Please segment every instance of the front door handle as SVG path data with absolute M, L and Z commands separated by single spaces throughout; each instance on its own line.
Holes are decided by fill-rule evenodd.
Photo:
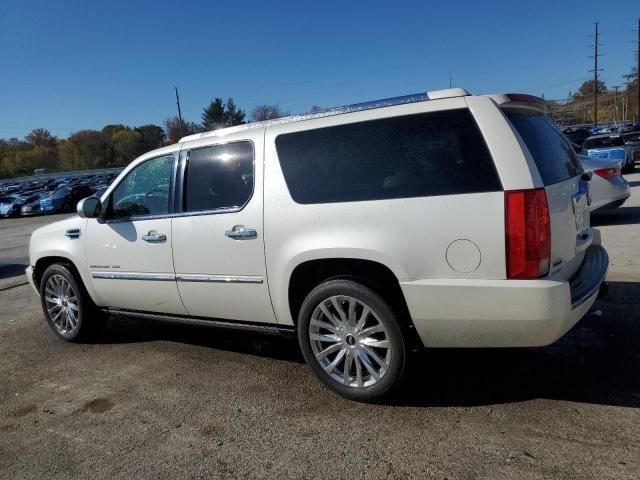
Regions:
M 242 225 L 236 225 L 230 230 L 225 232 L 225 236 L 235 240 L 242 240 L 253 239 L 257 238 L 257 231 L 254 229 L 250 229 L 246 228 Z
M 150 230 L 147 234 L 142 236 L 142 240 L 143 240 L 150 243 L 160 243 L 164 242 L 168 239 L 167 238 L 165 234 L 161 234 L 154 230 Z

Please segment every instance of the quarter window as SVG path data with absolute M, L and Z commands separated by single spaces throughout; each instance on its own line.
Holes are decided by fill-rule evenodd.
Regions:
M 148 215 L 168 214 L 169 210 L 169 195 L 174 155 L 169 154 L 143 162 L 130 171 L 128 175 L 120 182 L 111 195 L 111 212 L 110 217 L 116 219 Z
M 502 187 L 491 156 L 476 123 L 468 110 L 460 109 L 375 120 L 279 135 L 276 140 L 277 152 L 287 185 L 294 201 L 305 204 L 372 200 L 500 191 Z
M 240 208 L 246 204 L 252 195 L 254 183 L 254 156 L 253 147 L 250 142 L 244 141 L 195 149 L 190 151 L 186 174 L 184 201 L 184 210 L 190 212 L 205 211 L 234 208 Z

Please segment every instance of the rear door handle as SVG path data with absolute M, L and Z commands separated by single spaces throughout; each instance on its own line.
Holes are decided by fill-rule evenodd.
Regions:
M 168 239 L 167 238 L 165 234 L 161 234 L 154 230 L 150 230 L 147 234 L 142 236 L 142 240 L 143 240 L 150 243 L 160 243 L 164 242 Z
M 225 232 L 225 236 L 235 240 L 242 240 L 253 239 L 257 238 L 257 231 L 254 229 L 250 229 L 246 228 L 242 225 L 235 225 L 232 229 Z

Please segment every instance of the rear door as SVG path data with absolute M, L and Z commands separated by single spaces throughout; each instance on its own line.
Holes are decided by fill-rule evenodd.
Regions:
M 267 286 L 263 226 L 263 154 L 264 130 L 253 130 L 249 137 L 223 143 L 195 146 L 183 152 L 182 176 L 179 212 L 172 220 L 173 242 L 173 254 L 177 284 L 184 305 L 191 316 L 264 323 L 276 323 Z
M 511 123 L 526 145 L 537 167 L 545 189 L 549 208 L 551 228 L 551 258 L 550 273 L 567 279 L 571 278 L 580 266 L 586 249 L 592 242 L 592 232 L 590 227 L 588 182 L 581 179 L 583 171 L 574 151 L 566 138 L 543 113 L 532 110 L 512 109 L 503 109 Z

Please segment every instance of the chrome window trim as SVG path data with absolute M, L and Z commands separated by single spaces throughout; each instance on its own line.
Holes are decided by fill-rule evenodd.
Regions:
M 263 284 L 263 279 L 261 276 L 247 275 L 219 275 L 197 274 L 180 274 L 176 275 L 176 281 L 186 282 L 229 283 Z

